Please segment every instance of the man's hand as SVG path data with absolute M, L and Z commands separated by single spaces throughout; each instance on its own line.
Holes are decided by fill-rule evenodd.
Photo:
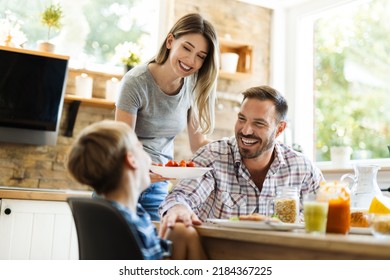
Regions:
M 165 215 L 160 222 L 159 235 L 161 237 L 165 236 L 166 232 L 167 232 L 168 228 L 173 228 L 176 222 L 181 222 L 185 225 L 187 226 L 194 225 L 201 225 L 202 223 L 200 219 L 198 218 L 196 214 L 186 208 L 185 206 L 181 205 L 176 205 L 167 211 Z

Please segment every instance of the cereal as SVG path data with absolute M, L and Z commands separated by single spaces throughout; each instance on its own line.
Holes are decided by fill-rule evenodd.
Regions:
M 298 208 L 297 201 L 294 199 L 279 199 L 275 201 L 275 205 L 274 210 L 275 208 L 275 213 L 279 219 L 283 222 L 288 223 L 295 223 L 297 219 L 297 206 Z

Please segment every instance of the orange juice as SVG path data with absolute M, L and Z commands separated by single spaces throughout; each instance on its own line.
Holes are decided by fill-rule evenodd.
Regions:
M 350 229 L 350 192 L 347 185 L 341 183 L 337 181 L 332 182 L 323 184 L 320 189 L 322 196 L 327 198 L 328 202 L 328 212 L 326 232 L 329 233 L 334 233 L 347 234 Z
M 326 233 L 335 233 L 348 234 L 350 227 L 350 200 L 348 199 L 346 200 L 339 198 L 335 199 L 330 199 L 329 202 L 327 224 Z

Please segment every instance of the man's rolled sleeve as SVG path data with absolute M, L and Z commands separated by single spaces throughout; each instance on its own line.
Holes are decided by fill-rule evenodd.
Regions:
M 160 217 L 163 217 L 168 210 L 176 205 L 182 205 L 186 207 L 189 211 L 192 211 L 191 207 L 189 206 L 185 200 L 181 199 L 181 197 L 179 196 L 168 196 L 159 207 L 159 213 Z

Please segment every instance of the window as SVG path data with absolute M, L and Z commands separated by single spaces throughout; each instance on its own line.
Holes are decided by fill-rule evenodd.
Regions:
M 386 158 L 390 155 L 387 146 L 390 142 L 390 130 L 388 126 L 390 122 L 390 83 L 388 77 L 390 69 L 390 49 L 388 45 L 390 40 L 390 26 L 387 21 L 390 13 L 390 3 L 385 0 L 373 0 L 339 8 L 331 14 L 322 16 L 314 22 L 314 84 L 315 110 L 314 119 L 316 150 L 316 157 L 317 161 L 329 160 L 329 151 L 331 146 L 349 146 L 353 148 L 352 159 L 381 158 Z
M 388 146 L 390 142 L 390 114 L 387 109 L 390 105 L 390 84 L 385 74 L 390 72 L 390 50 L 388 46 L 390 29 L 386 15 L 390 14 L 390 6 L 387 0 L 368 0 L 364 1 L 354 0 L 322 0 L 308 2 L 285 10 L 283 14 L 285 18 L 284 31 L 286 43 L 284 82 L 283 88 L 291 108 L 289 117 L 291 122 L 292 142 L 301 145 L 307 155 L 317 161 L 329 161 L 329 148 L 332 142 L 338 140 L 332 135 L 339 135 L 346 143 L 351 145 L 354 151 L 352 159 L 389 158 Z
M 150 59 L 157 51 L 157 41 L 159 13 L 159 0 L 150 0 L 146 1 L 136 0 L 61 0 L 60 3 L 63 11 L 62 28 L 58 31 L 54 32 L 52 41 L 56 46 L 56 52 L 71 56 L 70 66 L 76 68 L 86 68 L 91 70 L 123 73 L 123 68 L 115 50 L 116 46 L 125 42 L 136 42 L 141 48 L 142 60 Z M 26 36 L 25 48 L 36 49 L 37 41 L 47 39 L 47 29 L 40 23 L 40 15 L 46 6 L 56 1 L 48 0 L 31 0 L 27 1 L 0 1 L 0 19 L 6 17 L 6 11 L 11 11 L 14 24 L 20 24 L 20 29 Z M 0 38 L 3 31 L 4 27 L 0 27 Z

